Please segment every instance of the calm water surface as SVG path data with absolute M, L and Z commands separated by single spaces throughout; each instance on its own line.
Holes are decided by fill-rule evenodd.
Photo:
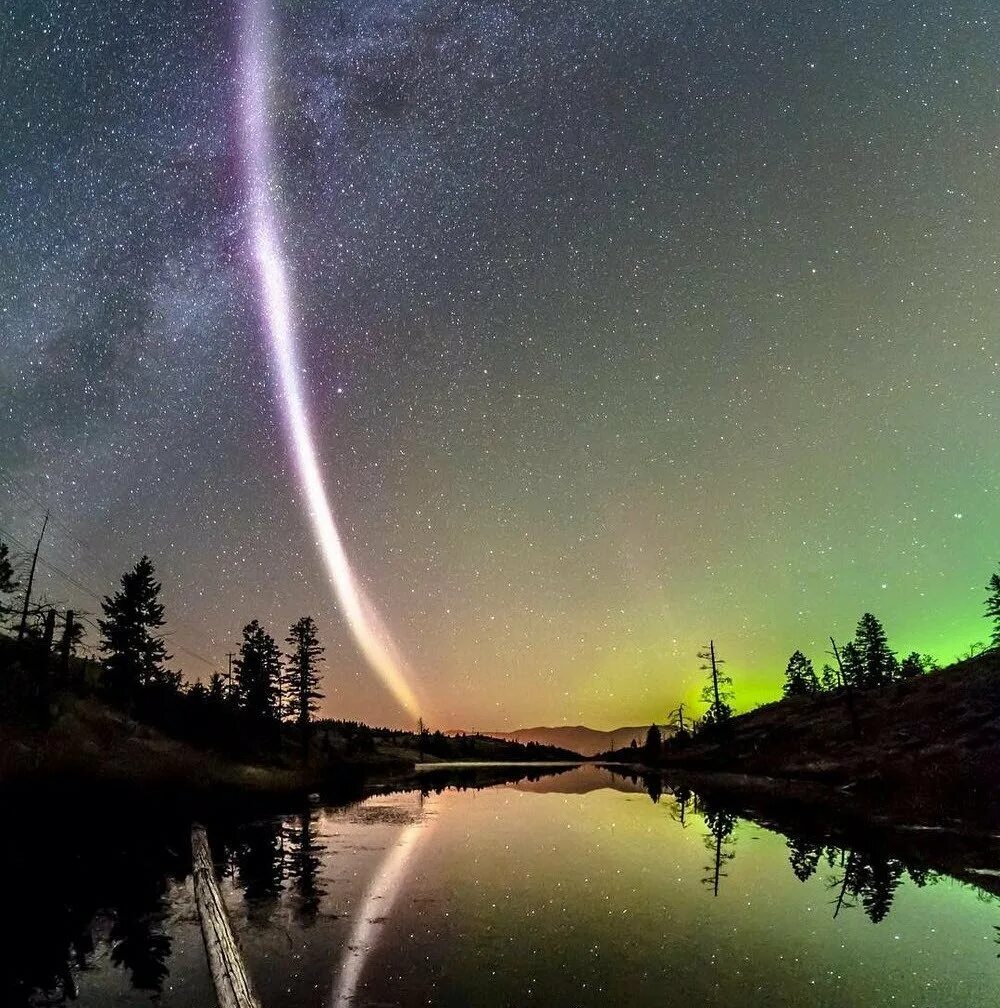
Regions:
M 488 788 L 380 795 L 343 809 L 306 808 L 296 814 L 209 830 L 228 906 L 265 1008 L 316 1008 L 339 1005 L 562 1005 L 865 1006 L 993 1006 L 1000 991 L 1000 904 L 987 891 L 905 863 L 878 845 L 849 849 L 797 840 L 739 818 L 684 791 L 651 795 L 638 783 L 592 766 Z M 140 830 L 65 856 L 43 874 L 32 868 L 34 852 L 4 851 L 12 882 L 14 934 L 3 943 L 2 1004 L 37 1004 L 207 1006 L 214 1004 L 186 863 L 184 828 L 154 837 Z

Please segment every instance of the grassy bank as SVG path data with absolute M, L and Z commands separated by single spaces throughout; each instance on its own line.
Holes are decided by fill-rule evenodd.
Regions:
M 96 699 L 62 696 L 58 715 L 46 729 L 14 723 L 0 726 L 0 788 L 6 794 L 108 794 L 136 793 L 152 801 L 200 806 L 270 799 L 353 788 L 367 773 L 404 771 L 412 766 L 417 754 L 398 750 L 388 753 L 371 752 L 353 761 L 334 759 L 323 764 L 303 765 L 292 757 L 251 763 L 180 740 L 129 718 L 124 713 Z
M 460 755 L 449 760 L 420 749 L 420 737 L 412 732 L 368 728 L 354 723 L 323 721 L 314 725 L 308 759 L 304 761 L 293 730 L 281 745 L 244 745 L 242 756 L 239 749 L 205 746 L 136 720 L 93 694 L 85 697 L 66 691 L 53 699 L 53 715 L 44 726 L 22 720 L 0 721 L 0 795 L 95 801 L 129 799 L 198 811 L 260 803 L 282 802 L 314 793 L 335 800 L 363 796 L 373 783 L 394 788 L 435 788 L 444 777 L 461 779 L 471 786 L 509 779 L 512 773 L 500 761 L 515 760 L 534 762 L 573 758 L 574 754 L 474 735 L 448 740 Z M 442 774 L 415 771 L 415 765 L 442 762 L 453 766 Z M 465 775 L 454 770 L 454 762 L 474 764 Z

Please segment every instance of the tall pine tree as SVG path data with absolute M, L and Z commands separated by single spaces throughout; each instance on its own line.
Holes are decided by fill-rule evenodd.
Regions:
M 654 766 L 659 764 L 662 754 L 662 733 L 657 725 L 653 723 L 648 730 L 643 750 L 643 760 L 646 765 Z
M 313 713 L 318 709 L 317 701 L 323 696 L 319 689 L 320 676 L 318 666 L 323 660 L 324 649 L 319 643 L 317 628 L 312 617 L 304 616 L 291 626 L 286 642 L 292 648 L 287 656 L 287 677 L 290 713 L 301 729 L 305 743 Z
M 886 632 L 878 619 L 870 613 L 865 613 L 859 621 L 855 638 L 855 642 L 863 660 L 864 668 L 865 685 L 869 687 L 881 686 L 895 679 L 898 674 L 898 662 L 894 653 L 889 649 Z
M 791 656 L 786 667 L 786 677 L 783 689 L 783 693 L 785 697 L 811 694 L 819 691 L 819 684 L 812 663 L 802 652 L 797 650 Z
M 992 649 L 1000 649 L 1000 573 L 993 573 L 990 578 L 987 587 L 986 614 L 992 625 L 990 643 Z
M 841 660 L 845 685 L 850 688 L 859 689 L 863 688 L 867 685 L 866 676 L 866 670 L 863 656 L 855 641 L 849 641 L 841 648 Z
M 251 717 L 257 720 L 278 720 L 280 716 L 278 708 L 278 687 L 280 672 L 280 654 L 274 639 L 261 626 L 256 619 L 244 627 L 239 656 L 233 665 L 236 675 L 236 691 L 241 708 Z
M 164 625 L 164 608 L 158 599 L 163 585 L 155 579 L 155 567 L 146 555 L 132 569 L 121 576 L 121 589 L 112 596 L 105 597 L 101 604 L 104 616 L 99 622 L 107 685 L 112 693 L 121 700 L 134 700 L 140 690 L 155 686 L 168 686 L 177 682 L 177 677 L 165 668 L 171 656 L 167 654 L 164 639 L 158 632 Z

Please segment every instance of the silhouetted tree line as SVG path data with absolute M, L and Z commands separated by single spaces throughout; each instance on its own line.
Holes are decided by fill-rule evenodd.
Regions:
M 244 626 L 239 647 L 227 676 L 214 672 L 207 682 L 186 683 L 181 672 L 172 668 L 165 635 L 166 617 L 161 598 L 162 587 L 151 560 L 145 556 L 122 576 L 118 589 L 101 602 L 99 661 L 69 661 L 81 638 L 75 631 L 65 642 L 68 650 L 62 658 L 51 634 L 55 616 L 50 611 L 48 635 L 33 630 L 19 643 L 0 637 L 0 702 L 0 714 L 44 722 L 59 691 L 97 692 L 134 718 L 194 743 L 245 758 L 266 758 L 292 748 L 325 762 L 374 754 L 379 744 L 442 759 L 476 759 L 536 762 L 576 758 L 576 754 L 556 747 L 463 733 L 451 735 L 421 727 L 419 733 L 368 726 L 355 721 L 316 721 L 324 652 L 313 617 L 303 616 L 288 629 L 283 650 L 267 627 L 255 619 Z M 7 549 L 0 543 L 0 614 L 18 615 L 7 599 L 18 587 Z
M 245 754 L 280 749 L 288 733 L 285 726 L 296 726 L 303 757 L 308 754 L 311 725 L 320 694 L 319 668 L 324 656 L 314 620 L 306 615 L 290 626 L 285 642 L 289 649 L 283 654 L 272 635 L 255 619 L 244 627 L 239 653 L 227 682 L 218 671 L 211 676 L 207 686 L 199 681 L 186 686 L 180 673 L 166 667 L 170 660 L 161 631 L 165 623 L 163 607 L 159 600 L 162 588 L 149 557 L 144 557 L 122 577 L 120 589 L 101 603 L 104 616 L 100 623 L 105 685 L 111 698 L 143 720 L 166 727 L 174 733 Z
M 857 731 L 855 696 L 861 691 L 883 689 L 896 683 L 904 683 L 929 672 L 939 671 L 941 667 L 933 657 L 913 651 L 900 660 L 891 647 L 883 624 L 874 614 L 865 612 L 859 620 L 853 637 L 839 646 L 834 638 L 830 638 L 832 663 L 826 662 L 818 675 L 812 662 L 800 649 L 793 652 L 785 667 L 782 694 L 784 699 L 818 695 L 824 693 L 843 695 L 847 715 Z M 644 744 L 639 747 L 633 739 L 631 749 L 605 754 L 634 759 L 638 756 L 645 765 L 658 766 L 666 754 L 687 747 L 696 739 L 725 739 L 728 723 L 733 716 L 734 692 L 731 677 L 723 671 L 724 662 L 717 653 L 714 640 L 697 653 L 705 676 L 702 699 L 706 709 L 700 720 L 685 714 L 684 703 L 670 712 L 664 731 L 656 723 L 648 729 Z M 964 658 L 1000 650 L 1000 573 L 993 573 L 987 584 L 986 615 L 990 625 L 990 644 L 974 643 Z
M 840 648 L 831 640 L 836 665 L 826 664 L 818 677 L 812 663 L 800 650 L 793 653 L 786 667 L 783 693 L 784 697 L 799 696 L 846 689 L 862 690 L 882 687 L 891 683 L 910 679 L 939 667 L 932 657 L 913 652 L 900 661 L 889 645 L 887 635 L 881 621 L 871 613 L 865 613 L 858 622 L 855 636 Z
M 851 849 L 824 844 L 818 844 L 791 836 L 788 840 L 789 862 L 793 872 L 800 881 L 807 882 L 824 864 L 831 873 L 827 880 L 827 886 L 832 894 L 833 916 L 837 917 L 844 909 L 860 907 L 873 923 L 880 923 L 890 914 L 897 889 L 907 876 L 917 887 L 922 887 L 937 876 L 920 866 L 908 866 L 879 846 Z
M 207 683 L 186 684 L 181 673 L 170 668 L 164 635 L 165 615 L 153 564 L 147 556 L 122 575 L 119 590 L 102 600 L 99 623 L 101 660 L 96 666 L 75 657 L 85 631 L 73 612 L 29 605 L 31 591 L 26 587 L 21 608 L 12 603 L 20 587 L 7 543 L 0 542 L 0 627 L 18 623 L 16 645 L 7 636 L 0 639 L 0 714 L 30 717 L 41 723 L 50 717 L 55 691 L 96 686 L 134 716 L 201 743 L 256 752 L 281 748 L 294 725 L 302 754 L 310 752 L 323 656 L 314 619 L 305 615 L 288 629 L 284 654 L 270 632 L 255 619 L 243 628 L 239 653 L 228 678 L 214 672 Z M 899 661 L 878 618 L 867 612 L 859 620 L 854 637 L 840 646 L 831 638 L 833 664 L 826 662 L 818 676 L 811 660 L 800 650 L 793 651 L 784 670 L 783 697 L 790 698 L 827 692 L 844 694 L 848 715 L 855 724 L 854 694 L 906 681 L 939 668 L 933 657 L 912 652 Z M 705 711 L 701 719 L 685 718 L 683 704 L 670 713 L 667 735 L 653 724 L 640 751 L 643 762 L 655 767 L 667 750 L 682 748 L 698 737 L 724 737 L 735 707 L 733 685 L 712 640 L 698 654 L 706 679 L 702 694 Z M 510 742 L 503 753 L 494 742 L 487 757 L 478 736 L 448 736 L 421 726 L 415 742 L 422 753 L 448 760 L 475 757 L 539 760 L 571 756 L 557 748 Z M 348 754 L 372 752 L 376 736 L 408 744 L 414 735 L 343 722 Z M 1000 573 L 992 574 L 987 585 L 986 615 L 990 623 L 990 643 L 971 645 L 969 655 L 1000 649 Z M 330 756 L 334 748 L 329 727 L 321 737 L 320 750 Z M 94 668 L 100 668 L 99 683 L 92 683 Z
M 164 633 L 166 618 L 153 562 L 146 555 L 122 575 L 118 589 L 103 599 L 98 623 L 100 660 L 87 663 L 73 657 L 81 638 L 71 619 L 62 643 L 54 640 L 55 611 L 50 609 L 38 632 L 32 623 L 20 641 L 5 638 L 1 645 L 3 714 L 45 723 L 58 691 L 97 692 L 136 719 L 161 728 L 177 736 L 224 751 L 261 755 L 296 741 L 303 756 L 309 753 L 314 715 L 322 695 L 319 685 L 323 653 L 314 619 L 304 615 L 287 630 L 285 653 L 256 619 L 244 627 L 239 654 L 229 677 L 214 672 L 207 683 L 186 683 L 181 672 L 172 668 Z M 0 615 L 17 615 L 6 598 L 17 588 L 7 547 L 0 543 Z
M 12 557 L 6 543 L 0 542 L 0 714 L 44 724 L 49 718 L 53 690 L 56 684 L 64 685 L 82 676 L 83 663 L 77 657 L 84 634 L 79 612 L 59 609 L 31 593 L 35 557 L 31 558 L 28 578 L 23 583 L 17 574 L 18 563 Z

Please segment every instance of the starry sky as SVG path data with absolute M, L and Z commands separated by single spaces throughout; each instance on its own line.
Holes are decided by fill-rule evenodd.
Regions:
M 827 635 L 849 636 L 861 611 L 880 614 L 895 648 L 950 659 L 984 637 L 983 586 L 997 559 L 998 518 L 1000 19 L 995 3 L 584 2 L 414 2 L 274 0 L 274 148 L 303 374 L 322 469 L 354 569 L 413 670 L 411 684 L 430 725 L 486 729 L 581 721 L 602 729 L 656 719 L 700 690 L 697 648 L 711 636 L 728 664 L 740 709 L 777 696 L 786 656 L 799 647 L 822 665 Z M 398 724 L 407 718 L 356 650 L 328 585 L 290 455 L 246 250 L 246 208 L 236 169 L 233 3 L 16 2 L 0 36 L 0 534 L 22 553 L 51 509 L 38 582 L 47 598 L 94 613 L 122 570 L 147 551 L 162 577 L 175 665 L 193 679 L 223 668 L 245 622 L 258 617 L 280 637 L 299 614 L 314 613 L 329 651 L 324 714 Z

